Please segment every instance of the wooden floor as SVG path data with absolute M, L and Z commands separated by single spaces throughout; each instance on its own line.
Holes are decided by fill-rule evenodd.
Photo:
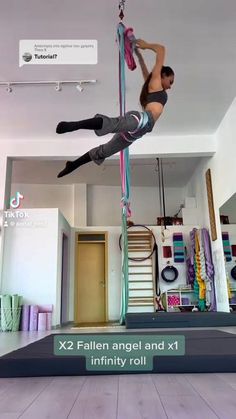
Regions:
M 45 377 L 0 379 L 0 419 L 63 419 L 67 418 L 74 419 L 158 419 L 166 418 L 175 419 L 209 419 L 213 418 L 230 419 L 236 419 L 236 373 L 216 373 L 212 374 L 142 374 L 82 376 L 74 377 Z M 42 334 L 6 333 L 0 334 L 0 354 L 8 352 L 43 337 Z M 236 333 L 236 328 L 221 328 L 220 330 Z
M 143 375 L 122 375 L 75 377 L 56 377 L 0 379 L 0 419 L 15 419 L 19 418 L 30 419 L 92 419 L 96 418 L 105 419 L 145 419 L 160 419 L 164 418 L 183 419 L 210 419 L 214 418 L 235 419 L 236 415 L 236 374 L 189 374 L 171 375 L 141 374 Z

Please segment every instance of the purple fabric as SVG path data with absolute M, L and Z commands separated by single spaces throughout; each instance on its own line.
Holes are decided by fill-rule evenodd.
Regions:
M 191 232 L 190 230 L 190 254 L 186 261 L 187 265 L 187 283 L 193 285 L 195 280 L 194 258 L 195 254 L 195 234 L 197 230 L 195 227 Z
M 191 248 L 190 254 L 191 262 L 194 268 L 194 264 L 195 248 L 195 234 L 197 231 L 197 229 L 195 228 L 190 232 Z
M 212 290 L 210 296 L 211 294 L 211 311 L 216 311 L 216 298 L 215 294 L 214 273 L 214 266 L 212 260 L 212 254 L 211 249 L 210 238 L 208 230 L 205 228 L 203 228 L 202 231 L 204 247 L 206 270 L 207 275 L 210 280 L 211 284 L 211 288 Z
M 195 271 L 193 265 L 191 264 L 191 260 L 189 256 L 186 260 L 187 268 L 187 284 L 191 284 L 191 286 L 194 282 L 195 278 Z
M 190 303 L 190 301 L 188 297 L 182 297 L 182 305 L 189 305 Z

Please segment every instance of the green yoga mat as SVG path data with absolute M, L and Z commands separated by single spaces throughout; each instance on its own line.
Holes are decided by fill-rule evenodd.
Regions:
M 0 298 L 0 305 L 1 303 L 0 310 L 0 330 L 4 332 L 7 331 L 15 331 L 19 330 L 20 315 L 21 311 L 22 297 L 16 294 L 11 296 L 12 295 L 1 295 Z
M 22 301 L 22 297 L 18 295 L 12 295 L 12 331 L 15 331 L 19 330 L 20 316 L 21 310 L 20 306 Z
M 12 320 L 11 301 L 11 296 L 9 295 L 2 295 L 1 300 L 1 329 L 3 332 L 6 331 L 11 331 L 12 329 Z

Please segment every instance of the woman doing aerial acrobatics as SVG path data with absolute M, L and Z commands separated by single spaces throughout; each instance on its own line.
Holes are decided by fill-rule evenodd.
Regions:
M 156 122 L 161 115 L 168 98 L 166 91 L 171 88 L 174 81 L 174 72 L 169 66 L 164 66 L 165 52 L 165 47 L 158 44 L 151 44 L 139 38 L 136 42 L 136 46 L 135 50 L 142 72 L 145 81 L 140 94 L 140 101 L 143 111 L 141 112 L 135 110 L 127 112 L 124 116 L 116 117 L 110 117 L 100 114 L 96 114 L 94 118 L 72 122 L 60 122 L 56 129 L 57 134 L 61 134 L 81 129 L 85 129 L 94 130 L 97 136 L 101 136 L 110 133 L 115 134 L 110 141 L 92 149 L 74 161 L 67 161 L 64 169 L 58 174 L 58 178 L 62 177 L 70 173 L 80 166 L 92 161 L 99 165 L 108 157 L 130 146 L 136 140 L 148 132 L 151 132 Z M 139 50 L 152 50 L 156 55 L 156 61 L 153 69 L 150 74 Z

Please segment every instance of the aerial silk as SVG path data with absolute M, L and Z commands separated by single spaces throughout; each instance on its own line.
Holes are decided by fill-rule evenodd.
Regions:
M 129 200 L 130 194 L 130 174 L 129 151 L 128 147 L 120 152 L 120 164 L 121 182 L 122 196 L 121 200 L 122 210 L 122 240 L 121 244 L 122 250 L 122 283 L 121 302 L 120 323 L 124 325 L 126 314 L 128 310 L 128 301 L 129 297 L 128 282 L 128 248 L 127 225 L 127 220 L 131 215 L 130 204 Z M 126 28 L 124 24 L 120 22 L 117 29 L 117 38 L 119 45 L 119 90 L 120 112 L 120 116 L 124 116 L 126 111 L 125 106 L 125 62 L 131 71 L 135 70 L 136 64 L 133 56 L 135 48 L 135 38 L 132 28 Z M 135 132 L 144 127 L 147 122 L 145 115 L 141 117 L 137 130 Z
M 125 324 L 125 317 L 128 310 L 128 300 L 129 296 L 128 281 L 128 249 L 127 226 L 127 218 L 131 216 L 129 197 L 130 197 L 130 174 L 129 151 L 128 147 L 120 152 L 120 164 L 122 199 L 121 197 L 122 212 L 122 282 L 121 301 L 120 324 Z M 130 69 L 135 70 L 136 66 L 133 56 L 134 42 L 135 39 L 131 28 L 126 28 L 122 22 L 119 22 L 117 30 L 117 37 L 119 45 L 119 89 L 120 111 L 122 117 L 125 113 L 125 61 Z

